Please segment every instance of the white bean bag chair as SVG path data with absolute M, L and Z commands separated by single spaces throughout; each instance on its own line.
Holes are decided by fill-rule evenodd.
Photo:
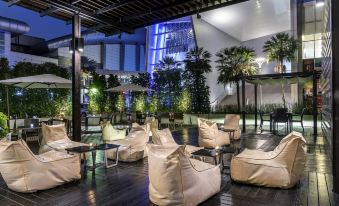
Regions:
M 140 125 L 136 123 L 133 123 L 132 126 L 131 130 L 125 139 L 113 141 L 108 141 L 107 143 L 115 144 L 120 145 L 119 150 L 119 161 L 130 162 L 137 161 L 147 156 L 147 154 L 145 151 L 146 144 L 149 140 L 150 124 Z M 115 157 L 116 151 L 114 150 L 108 150 L 107 153 L 107 157 L 114 160 L 117 158 Z
M 193 206 L 203 202 L 220 191 L 221 179 L 220 170 L 219 166 L 215 166 L 201 161 L 189 158 L 185 151 L 185 146 L 173 146 L 149 144 L 147 146 L 148 153 L 149 191 L 149 198 L 154 204 L 163 206 L 167 205 L 171 205 L 175 206 L 180 205 Z
M 78 155 L 71 155 L 61 152 L 55 151 L 51 151 L 38 155 L 34 155 L 29 148 L 24 140 L 10 141 L 3 139 L 0 142 L 0 172 L 5 182 L 10 189 L 17 192 L 27 193 L 48 189 L 72 181 L 77 180 L 81 178 L 80 171 L 80 160 Z
M 239 123 L 240 119 L 240 115 L 232 114 L 226 114 L 224 120 L 224 129 L 230 129 L 235 130 L 234 134 L 231 135 L 230 138 L 234 138 L 234 140 L 239 140 L 241 136 L 241 131 Z
M 88 146 L 88 144 L 73 141 L 69 139 L 65 129 L 65 125 L 64 124 L 52 125 L 47 125 L 43 123 L 42 126 L 42 139 L 41 144 L 39 150 L 39 154 L 42 154 L 49 151 L 54 150 L 67 153 L 66 149 L 69 148 L 80 146 Z
M 275 187 L 287 189 L 293 187 L 299 180 L 304 170 L 306 162 L 306 141 L 300 133 L 296 132 L 292 132 L 281 140 L 280 144 L 272 151 L 268 152 L 257 150 L 252 150 L 246 149 L 238 155 L 233 157 L 231 161 L 231 178 L 235 181 L 243 183 L 269 187 Z
M 125 139 L 126 135 L 126 129 L 115 129 L 109 121 L 108 121 L 101 124 L 102 132 L 102 138 L 104 142 L 111 141 L 119 140 L 121 139 Z
M 230 140 L 229 133 L 225 132 L 219 130 L 216 123 L 215 122 L 199 118 L 198 119 L 199 142 L 199 146 L 201 147 L 210 148 L 214 148 L 230 144 Z

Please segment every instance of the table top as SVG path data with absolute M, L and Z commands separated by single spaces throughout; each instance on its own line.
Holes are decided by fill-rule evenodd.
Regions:
M 218 149 L 205 149 L 207 148 L 201 149 L 192 153 L 192 155 L 199 156 L 211 157 L 215 157 L 221 154 L 228 153 L 233 153 L 235 152 L 234 148 L 228 147 L 229 146 L 226 146 L 222 147 Z
M 66 148 L 65 150 L 69 152 L 76 153 L 84 153 L 92 151 L 96 149 L 95 147 L 91 146 L 77 146 L 79 147 Z
M 113 144 L 109 144 L 105 143 L 106 144 L 101 144 L 95 147 L 96 150 L 105 150 L 114 149 L 120 147 L 120 145 Z

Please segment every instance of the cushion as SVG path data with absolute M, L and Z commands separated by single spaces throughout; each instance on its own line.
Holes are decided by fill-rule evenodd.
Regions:
M 66 124 L 51 125 L 47 125 L 43 123 L 42 124 L 42 129 L 43 141 L 44 141 L 42 144 L 63 139 L 69 139 L 66 132 L 65 125 Z

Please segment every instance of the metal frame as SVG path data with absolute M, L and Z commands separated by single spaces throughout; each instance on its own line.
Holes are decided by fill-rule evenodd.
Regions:
M 316 72 L 294 72 L 292 73 L 288 73 L 266 74 L 261 75 L 243 76 L 242 79 L 242 113 L 243 127 L 242 131 L 246 133 L 246 120 L 245 95 L 246 97 L 245 90 L 245 85 L 246 81 L 254 85 L 255 105 L 255 128 L 259 127 L 258 126 L 257 119 L 258 111 L 257 106 L 258 108 L 257 101 L 257 85 L 249 81 L 253 80 L 262 79 L 262 80 L 269 79 L 285 79 L 297 77 L 312 77 L 313 83 L 313 131 L 315 138 L 317 135 L 317 105 L 316 101 L 317 91 L 317 76 L 320 74 Z

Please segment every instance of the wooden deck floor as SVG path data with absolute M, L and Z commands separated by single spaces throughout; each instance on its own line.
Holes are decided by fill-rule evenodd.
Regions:
M 118 167 L 108 169 L 98 168 L 95 173 L 88 171 L 86 177 L 79 181 L 66 184 L 52 189 L 29 194 L 22 194 L 14 192 L 8 189 L 4 182 L 0 177 L 0 205 L 12 206 L 23 205 L 37 205 L 41 206 L 46 205 L 67 205 L 71 206 L 78 205 L 151 205 L 148 196 L 148 186 L 147 157 L 144 160 L 133 163 L 119 163 Z M 307 142 L 307 164 L 304 173 L 299 184 L 295 187 L 289 190 L 275 189 L 245 185 L 231 182 L 226 170 L 222 175 L 222 187 L 220 192 L 201 205 L 249 205 L 253 206 L 272 205 L 299 205 L 322 206 L 339 204 L 339 201 L 332 192 L 332 187 L 331 162 L 326 153 L 328 149 L 326 143 L 322 137 L 313 138 L 310 134 L 312 130 L 306 130 L 305 135 Z M 278 144 L 282 137 L 266 134 L 260 135 L 252 133 L 243 135 L 242 140 L 236 145 L 252 149 L 258 148 L 268 151 L 273 149 Z M 178 144 L 187 143 L 197 145 L 197 128 L 185 129 L 173 133 Z M 95 141 L 100 142 L 100 134 L 92 134 L 83 136 L 84 142 Z M 36 150 L 36 146 L 32 145 L 33 150 Z M 100 154 L 96 158 L 103 158 Z

